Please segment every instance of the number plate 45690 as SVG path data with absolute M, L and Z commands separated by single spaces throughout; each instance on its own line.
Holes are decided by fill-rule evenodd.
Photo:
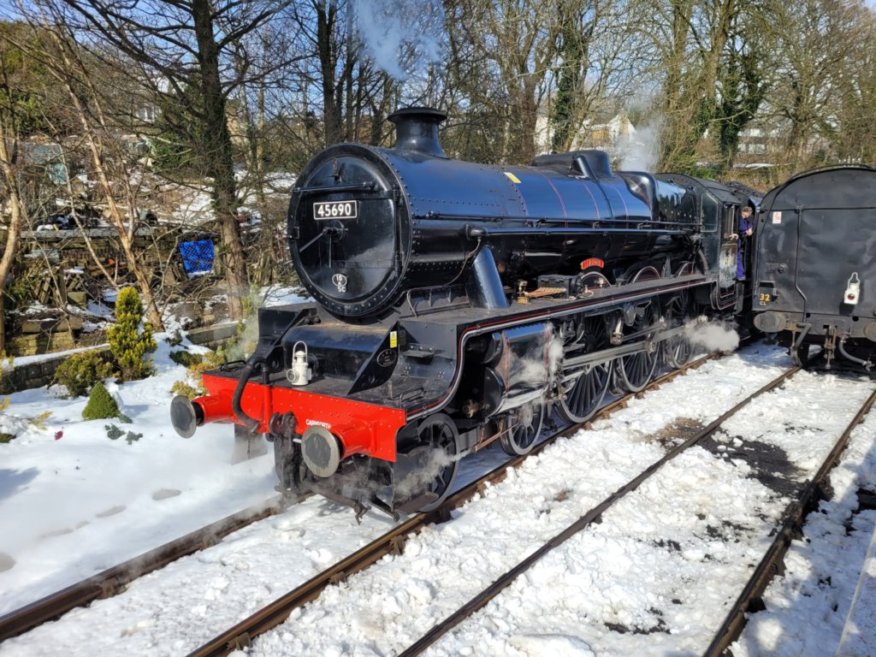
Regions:
M 356 219 L 358 215 L 358 200 L 350 200 L 348 201 L 318 202 L 313 203 L 313 215 L 315 220 L 346 219 Z

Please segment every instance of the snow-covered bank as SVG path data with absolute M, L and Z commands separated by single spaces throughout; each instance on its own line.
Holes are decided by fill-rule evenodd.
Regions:
M 155 375 L 141 381 L 106 384 L 131 424 L 117 420 L 83 421 L 82 414 L 87 398 L 64 399 L 58 387 L 29 390 L 7 396 L 9 407 L 0 413 L 0 431 L 18 435 L 12 442 L 0 445 L 0 613 L 5 613 L 240 510 L 263 502 L 274 495 L 275 478 L 271 454 L 232 466 L 233 428 L 229 425 L 206 425 L 190 441 L 178 437 L 169 422 L 169 407 L 173 382 L 186 378 L 186 369 L 170 360 L 171 347 L 163 335 L 158 335 L 158 350 L 154 355 Z M 254 296 L 253 304 L 269 306 L 302 301 L 297 288 L 266 288 Z M 257 322 L 249 321 L 241 343 L 257 329 Z M 116 426 L 123 436 L 111 440 L 106 428 Z M 193 353 L 207 350 L 189 345 Z M 31 360 L 57 356 L 51 353 Z
M 0 446 L 0 550 L 14 563 L 0 574 L 0 613 L 7 612 L 232 513 L 273 496 L 274 477 L 270 455 L 232 466 L 233 429 L 228 425 L 204 426 L 195 438 L 186 441 L 175 434 L 167 419 L 171 385 L 185 376 L 185 369 L 169 360 L 170 347 L 162 340 L 155 356 L 157 374 L 143 381 L 107 385 L 132 423 L 128 425 L 117 420 L 83 421 L 81 414 L 87 398 L 63 399 L 42 388 L 13 394 L 1 423 L 51 412 L 43 427 L 30 426 L 11 442 Z M 126 433 L 116 441 L 108 438 L 106 426 L 116 425 Z

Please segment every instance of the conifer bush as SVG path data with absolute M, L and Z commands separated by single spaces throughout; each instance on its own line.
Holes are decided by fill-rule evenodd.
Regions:
M 111 363 L 107 362 L 101 354 L 95 351 L 73 354 L 63 362 L 57 369 L 54 376 L 55 381 L 65 386 L 70 397 L 85 395 L 94 385 L 112 375 L 113 368 Z
M 170 357 L 175 362 L 186 366 L 187 370 L 186 379 L 174 382 L 170 392 L 188 397 L 190 400 L 208 393 L 203 385 L 203 373 L 210 370 L 219 369 L 226 361 L 225 351 L 221 348 L 202 354 L 191 354 L 187 352 L 171 352 Z
M 86 420 L 105 419 L 118 417 L 120 413 L 117 403 L 107 390 L 103 383 L 99 382 L 94 385 L 91 391 L 88 401 L 82 413 L 83 418 Z
M 143 309 L 139 296 L 134 288 L 124 288 L 118 294 L 115 308 L 116 324 L 107 330 L 109 346 L 115 361 L 119 368 L 121 381 L 142 379 L 151 374 L 153 370 L 151 359 L 146 355 L 155 350 L 157 346 L 152 334 L 152 327 L 148 324 L 142 325 Z
M 185 381 L 175 381 L 171 388 L 171 393 L 184 396 L 191 400 L 202 395 L 206 393 L 202 388 L 194 386 Z
M 187 351 L 179 350 L 181 351 L 174 351 L 170 352 L 169 356 L 172 361 L 178 364 L 188 368 L 194 365 L 200 364 L 204 361 L 204 357 L 199 354 L 191 353 Z

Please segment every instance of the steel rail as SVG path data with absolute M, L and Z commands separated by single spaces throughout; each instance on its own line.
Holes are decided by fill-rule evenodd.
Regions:
M 12 611 L 0 616 L 0 642 L 21 635 L 45 623 L 56 619 L 75 608 L 88 605 L 95 600 L 110 597 L 118 593 L 134 580 L 161 568 L 174 561 L 214 545 L 230 534 L 244 527 L 281 511 L 283 507 L 281 500 L 272 500 L 263 505 L 243 510 L 103 571 Z M 672 378 L 687 370 L 701 365 L 710 356 L 688 364 L 685 368 L 670 372 L 651 383 L 655 386 Z M 627 396 L 612 402 L 599 411 L 601 416 L 626 402 Z M 541 451 L 543 444 L 532 451 Z
M 520 576 L 546 555 L 589 526 L 599 521 L 603 513 L 628 494 L 638 489 L 640 485 L 656 473 L 667 463 L 692 446 L 712 435 L 729 418 L 737 413 L 754 399 L 767 392 L 772 391 L 800 370 L 800 367 L 793 367 L 734 406 L 697 433 L 669 451 L 663 457 L 579 518 L 489 585 L 452 614 L 434 626 L 416 642 L 399 654 L 399 657 L 412 657 L 423 652 L 462 621 L 482 608 Z
M 817 472 L 800 493 L 785 509 L 783 522 L 772 543 L 720 627 L 713 640 L 704 653 L 704 657 L 720 657 L 741 634 L 747 622 L 746 614 L 754 610 L 754 603 L 760 600 L 768 584 L 779 571 L 780 566 L 795 537 L 800 537 L 805 516 L 816 508 L 818 501 L 826 497 L 824 493 L 827 477 L 836 465 L 847 447 L 853 431 L 864 419 L 876 402 L 876 390 L 874 390 L 842 433 Z
M 188 657 L 217 657 L 248 647 L 254 638 L 274 628 L 286 620 L 292 611 L 317 598 L 325 588 L 365 569 L 387 554 L 400 553 L 407 538 L 428 525 L 448 519 L 451 511 L 480 494 L 488 483 L 494 484 L 504 479 L 509 469 L 518 467 L 528 458 L 538 454 L 560 438 L 571 436 L 594 420 L 606 417 L 618 409 L 626 406 L 630 399 L 641 396 L 648 390 L 653 389 L 710 360 L 717 358 L 719 354 L 710 354 L 654 379 L 645 389 L 636 393 L 630 393 L 612 401 L 601 409 L 596 416 L 587 422 L 565 427 L 546 438 L 525 455 L 514 457 L 498 466 L 451 496 L 439 508 L 424 514 L 417 514 L 325 571 L 318 574 L 303 584 L 191 652 Z
M 283 508 L 278 499 L 238 512 L 106 570 L 6 614 L 0 617 L 0 642 L 24 633 L 42 624 L 55 619 L 75 608 L 86 605 L 97 599 L 113 596 L 134 580 L 181 558 L 216 544 L 226 536 L 250 524 L 275 514 Z

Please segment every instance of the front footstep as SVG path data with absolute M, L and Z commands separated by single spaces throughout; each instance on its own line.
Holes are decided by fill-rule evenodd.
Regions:
M 15 559 L 6 553 L 0 552 L 0 572 L 4 572 L 9 570 L 14 567 L 16 563 Z
M 176 489 L 169 489 L 163 488 L 156 491 L 152 494 L 152 500 L 159 501 L 170 498 L 175 497 L 181 494 L 181 491 Z
M 117 505 L 96 514 L 96 517 L 100 518 L 104 518 L 112 516 L 117 514 L 125 510 L 127 506 L 121 505 Z

